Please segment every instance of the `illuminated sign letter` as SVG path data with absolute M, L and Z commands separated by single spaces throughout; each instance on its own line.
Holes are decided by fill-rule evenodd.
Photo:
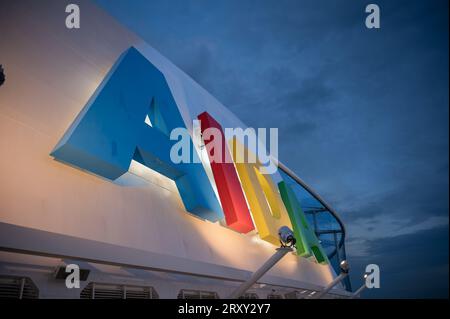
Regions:
M 249 163 L 249 161 L 241 161 L 237 159 L 246 157 L 241 155 L 244 153 L 250 157 L 255 158 L 249 149 L 243 145 L 234 137 L 230 142 L 233 156 L 240 180 L 243 188 L 260 238 L 275 245 L 279 245 L 278 229 L 282 226 L 287 226 L 291 229 L 291 223 L 276 185 L 273 181 L 271 175 L 260 173 L 261 163 Z
M 115 180 L 128 171 L 131 161 L 134 160 L 174 180 L 186 210 L 198 216 L 212 221 L 216 221 L 223 218 L 223 213 L 205 171 L 195 151 L 190 152 L 194 158 L 191 163 L 172 163 L 170 156 L 171 147 L 176 142 L 170 139 L 170 133 L 174 128 L 186 127 L 163 74 L 134 48 L 130 48 L 120 57 L 77 118 L 56 146 L 51 154 L 55 159 L 78 167 L 111 180 Z M 189 147 L 193 150 L 192 140 Z
M 232 161 L 221 125 L 210 115 L 206 111 L 197 117 L 201 122 L 201 130 L 210 161 L 210 164 L 217 187 L 227 226 L 241 233 L 247 233 L 254 229 L 253 223 L 246 202 L 235 168 Z M 219 134 L 209 134 L 209 130 L 214 130 Z
M 285 181 L 283 181 L 278 184 L 281 195 L 293 226 L 294 235 L 297 240 L 296 246 L 297 254 L 304 257 L 309 257 L 314 255 L 318 263 L 326 264 L 328 261 L 327 257 L 316 236 L 310 227 L 295 194 Z

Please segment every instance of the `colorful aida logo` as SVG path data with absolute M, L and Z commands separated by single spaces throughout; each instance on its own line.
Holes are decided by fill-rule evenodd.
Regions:
M 213 221 L 224 220 L 228 227 L 240 233 L 248 233 L 256 229 L 260 238 L 274 245 L 279 245 L 278 229 L 284 225 L 292 229 L 296 238 L 296 253 L 300 256 L 313 259 L 319 263 L 328 263 L 327 257 L 307 219 L 293 190 L 285 181 L 276 183 L 270 174 L 264 173 L 264 166 L 252 152 L 252 148 L 235 136 L 229 138 L 219 122 L 206 112 L 198 114 L 203 143 L 208 155 L 218 197 L 196 152 L 191 136 L 184 138 L 184 148 L 189 150 L 191 161 L 173 161 L 173 153 L 180 141 L 174 139 L 173 131 L 186 127 L 164 75 L 147 59 L 133 47 L 121 55 L 81 112 L 51 153 L 55 159 L 113 181 L 127 172 L 133 160 L 173 180 L 187 211 L 201 218 Z M 251 157 L 257 159 L 253 161 L 245 160 Z

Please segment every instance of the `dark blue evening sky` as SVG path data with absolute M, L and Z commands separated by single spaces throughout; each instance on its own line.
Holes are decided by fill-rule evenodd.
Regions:
M 98 4 L 176 64 L 221 101 L 248 125 L 255 127 L 280 127 L 280 159 L 296 172 L 334 206 L 347 225 L 347 253 L 353 269 L 353 286 L 360 285 L 359 277 L 367 263 L 379 263 L 381 270 L 381 289 L 366 292 L 365 297 L 448 297 L 449 134 L 448 0 L 424 1 L 279 1 L 215 1 L 95 0 Z M 369 30 L 364 26 L 365 5 L 375 3 L 381 7 L 381 30 Z

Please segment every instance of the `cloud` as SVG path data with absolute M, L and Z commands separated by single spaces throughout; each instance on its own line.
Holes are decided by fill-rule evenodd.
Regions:
M 395 237 L 367 241 L 368 255 L 360 257 L 349 257 L 352 270 L 351 278 L 354 289 L 358 287 L 363 283 L 361 277 L 366 265 L 370 263 L 378 264 L 380 268 L 381 288 L 377 289 L 366 290 L 363 297 L 370 298 L 448 298 L 449 267 L 448 258 L 448 226 L 444 226 Z

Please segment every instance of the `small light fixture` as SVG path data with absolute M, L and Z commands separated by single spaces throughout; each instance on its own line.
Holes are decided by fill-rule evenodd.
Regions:
M 0 86 L 4 84 L 3 83 L 5 82 L 5 75 L 4 70 L 2 65 L 0 63 Z
M 350 268 L 348 262 L 345 260 L 344 260 L 340 262 L 340 266 L 339 264 L 342 273 L 348 274 Z
M 282 247 L 295 247 L 296 241 L 296 239 L 293 232 L 290 228 L 286 226 L 282 226 L 281 228 L 280 226 L 278 233 L 280 242 Z

